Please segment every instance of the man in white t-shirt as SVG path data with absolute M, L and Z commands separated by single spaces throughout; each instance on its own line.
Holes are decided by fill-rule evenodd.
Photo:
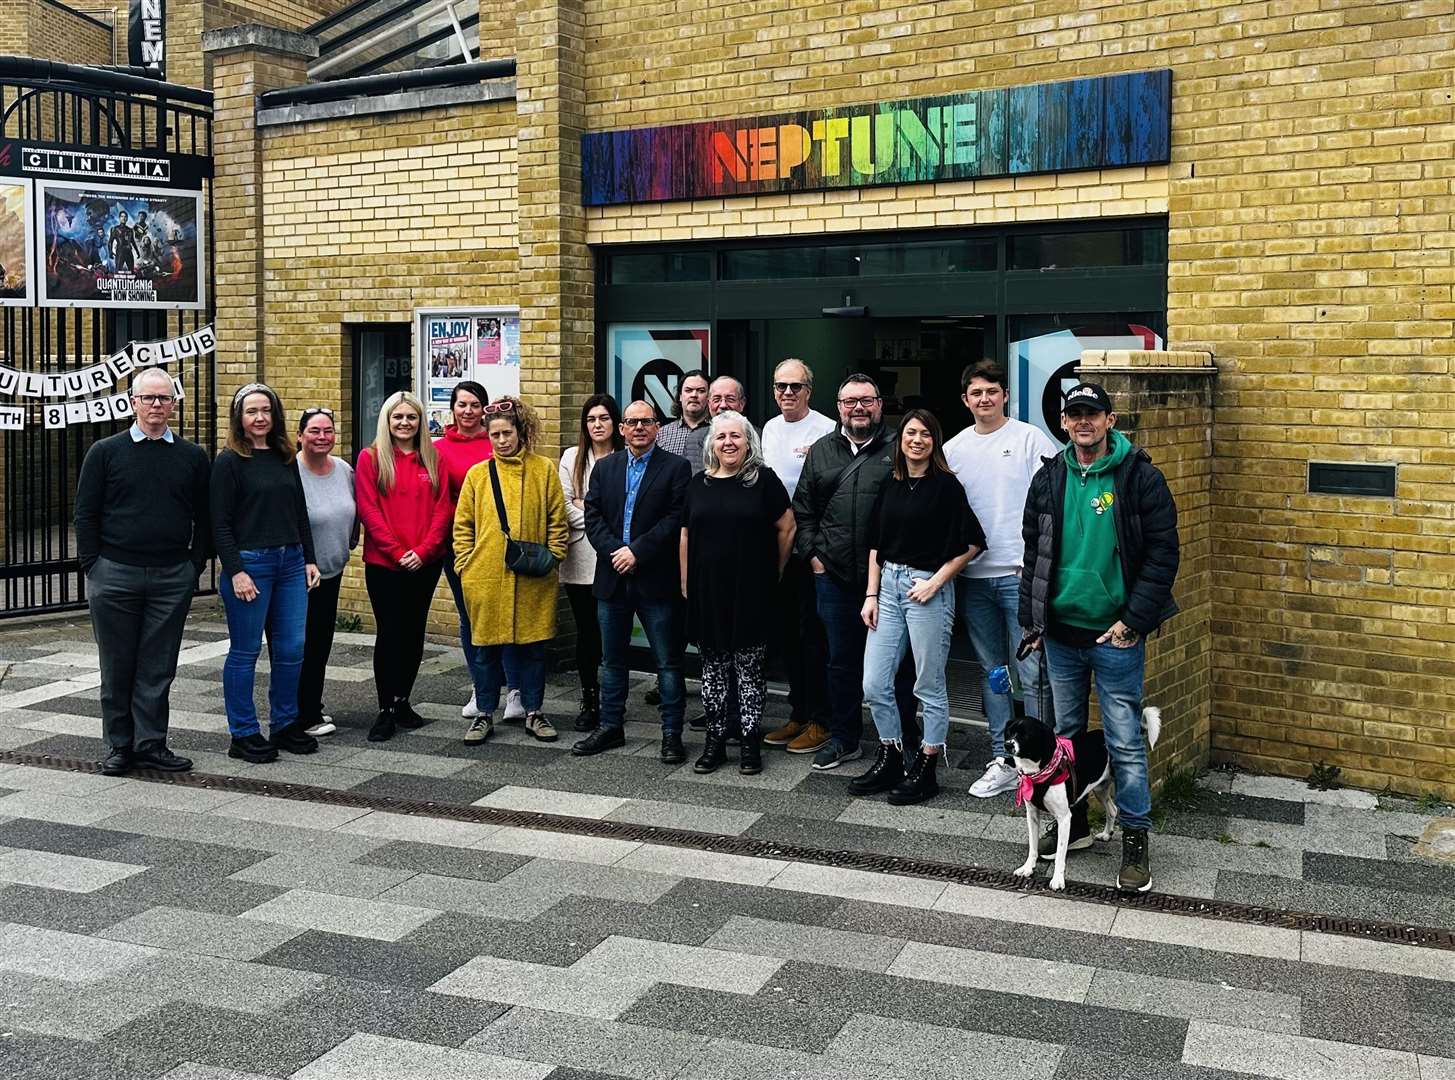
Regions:
M 1062 449 L 1038 427 L 1006 416 L 1008 395 L 1005 369 L 993 360 L 983 360 L 967 368 L 962 377 L 962 399 L 975 424 L 947 441 L 944 454 L 963 485 L 972 509 L 987 534 L 988 547 L 957 579 L 957 611 L 985 673 L 1005 664 L 1018 670 L 1027 715 L 1039 716 L 1040 672 L 1036 654 L 1017 664 L 1013 657 L 1020 635 L 1018 616 L 1019 575 L 1023 560 L 1022 518 L 1029 486 L 1044 460 Z M 982 776 L 970 787 L 970 794 L 984 799 L 1014 789 L 1019 779 L 1005 748 L 1005 730 L 1014 709 L 1010 696 L 992 693 L 987 677 L 982 679 L 982 691 L 990 734 L 992 758 Z
M 781 578 L 775 621 L 790 686 L 791 721 L 764 736 L 765 744 L 784 747 L 814 724 L 826 732 L 829 718 L 826 681 L 827 655 L 822 624 L 817 616 L 814 578 L 806 561 L 791 555 Z M 809 408 L 814 379 L 811 369 L 800 359 L 792 358 L 781 361 L 773 372 L 773 392 L 781 414 L 768 420 L 762 430 L 763 457 L 793 497 L 810 445 L 837 429 L 836 421 Z

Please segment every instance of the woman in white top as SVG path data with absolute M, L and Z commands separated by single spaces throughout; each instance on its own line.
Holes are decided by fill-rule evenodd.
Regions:
M 597 555 L 585 535 L 584 500 L 593 466 L 605 457 L 624 448 L 624 440 L 620 433 L 621 411 L 613 396 L 598 394 L 587 399 L 582 408 L 578 444 L 565 450 L 559 465 L 560 481 L 565 495 L 569 532 L 567 555 L 560 568 L 560 579 L 565 588 L 576 624 L 576 657 L 581 690 L 581 710 L 573 725 L 577 731 L 591 731 L 597 726 L 599 717 L 599 694 L 598 671 L 601 659 L 602 645 L 592 588 Z

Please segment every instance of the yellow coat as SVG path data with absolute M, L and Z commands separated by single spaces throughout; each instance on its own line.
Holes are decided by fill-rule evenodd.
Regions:
M 558 580 L 555 570 L 542 578 L 517 575 L 507 569 L 504 562 L 505 541 L 494 500 L 488 462 L 480 462 L 467 472 L 457 504 L 453 530 L 455 561 L 471 625 L 474 645 L 522 644 L 551 639 L 555 635 Z M 561 560 L 567 551 L 568 527 L 564 497 L 554 461 L 528 451 L 521 456 L 495 458 L 512 538 L 546 545 Z

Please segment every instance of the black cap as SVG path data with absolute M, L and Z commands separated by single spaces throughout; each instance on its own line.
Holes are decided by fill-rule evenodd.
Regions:
M 1090 408 L 1094 410 L 1109 413 L 1114 412 L 1111 401 L 1104 388 L 1097 384 L 1083 381 L 1075 386 L 1065 394 L 1062 406 L 1063 413 L 1073 406 Z

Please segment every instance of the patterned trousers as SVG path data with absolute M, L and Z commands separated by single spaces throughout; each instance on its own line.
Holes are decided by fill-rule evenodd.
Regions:
M 757 738 L 766 694 L 766 683 L 764 671 L 765 645 L 728 652 L 704 650 L 702 654 L 702 676 L 701 693 L 711 733 L 718 736 L 727 736 L 727 704 L 735 687 L 742 739 Z

